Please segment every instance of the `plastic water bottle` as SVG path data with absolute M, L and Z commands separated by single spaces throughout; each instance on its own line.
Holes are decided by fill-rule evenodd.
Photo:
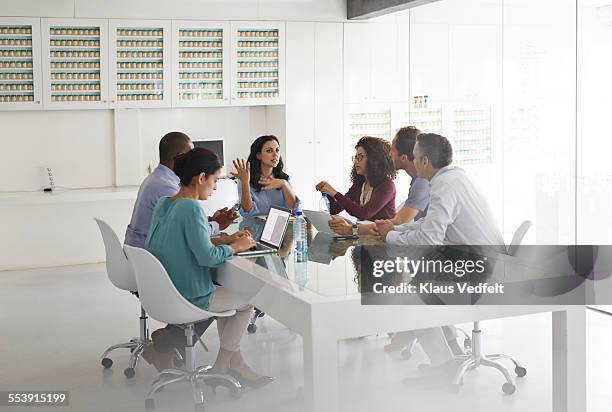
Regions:
M 296 210 L 296 218 L 293 224 L 293 233 L 295 248 L 296 257 L 296 261 L 301 262 L 307 261 L 307 231 L 306 222 L 303 216 L 303 212 L 300 210 Z
M 329 213 L 330 211 L 330 203 L 326 192 L 321 192 L 322 196 L 319 203 L 319 207 L 320 211 L 325 211 Z
M 298 285 L 300 291 L 303 291 L 305 287 L 308 282 L 308 271 L 307 267 L 308 263 L 307 261 L 299 261 L 297 258 L 294 265 L 295 277 L 295 281 Z

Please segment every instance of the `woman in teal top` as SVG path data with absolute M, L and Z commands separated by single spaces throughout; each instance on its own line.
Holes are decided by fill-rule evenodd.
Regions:
M 210 268 L 220 265 L 232 258 L 233 254 L 250 249 L 255 243 L 248 232 L 240 232 L 224 238 L 224 244 L 214 245 L 210 238 L 208 219 L 198 201 L 208 199 L 215 189 L 220 173 L 221 165 L 216 155 L 207 149 L 195 148 L 175 159 L 175 172 L 180 179 L 180 190 L 175 196 L 161 198 L 155 207 L 145 248 L 160 260 L 178 291 L 189 301 L 200 308 L 213 312 L 236 311 L 234 316 L 217 319 L 220 341 L 220 349 L 211 373 L 231 373 L 245 384 L 258 387 L 270 382 L 271 378 L 259 375 L 252 371 L 244 361 L 240 352 L 240 341 L 251 316 L 253 307 L 231 292 L 220 286 L 215 287 L 212 281 Z

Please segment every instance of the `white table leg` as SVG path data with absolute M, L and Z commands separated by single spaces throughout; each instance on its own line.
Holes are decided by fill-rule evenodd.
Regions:
M 338 365 L 338 341 L 333 338 L 329 333 L 325 333 L 321 325 L 317 326 L 316 322 L 311 329 L 310 336 L 303 336 L 304 376 L 304 387 L 305 400 L 309 410 L 320 412 L 336 412 L 339 410 Z
M 584 412 L 586 408 L 586 317 L 585 306 L 571 306 L 564 311 L 552 312 L 553 385 L 553 412 Z

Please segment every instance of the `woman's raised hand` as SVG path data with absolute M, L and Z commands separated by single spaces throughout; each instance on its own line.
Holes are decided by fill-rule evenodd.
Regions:
M 242 159 L 236 158 L 238 159 L 233 160 L 233 165 L 236 170 L 235 172 L 230 172 L 232 176 L 239 179 L 243 182 L 249 183 L 250 179 L 250 163 Z

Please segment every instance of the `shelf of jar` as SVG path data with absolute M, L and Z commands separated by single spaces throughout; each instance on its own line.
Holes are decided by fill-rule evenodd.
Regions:
M 51 63 L 81 63 L 79 62 L 85 63 L 98 62 L 100 61 L 100 57 L 63 57 L 57 56 L 59 57 L 52 57 Z
M 124 66 L 123 63 L 118 65 L 117 64 L 117 69 L 122 71 L 125 72 L 135 71 L 151 73 L 152 72 L 160 72 L 163 68 L 163 66 L 148 67 L 137 67 L 139 66 L 132 67 Z M 151 63 L 147 63 L 145 64 L 149 64 Z
M 214 35 L 206 36 L 193 36 L 185 35 L 185 32 L 181 31 L 179 34 L 179 41 L 222 41 L 223 39 L 223 35 L 221 34 L 215 33 Z M 193 40 L 196 39 L 198 40 Z
M 1 45 L 0 46 L 0 52 L 3 53 L 7 53 L 11 52 L 16 53 L 32 53 L 32 49 L 31 47 L 23 46 Z
M 143 83 L 121 84 L 117 84 L 117 90 L 120 91 L 138 92 L 142 91 L 151 92 L 163 92 L 163 80 L 153 83 Z
M 200 57 L 188 58 L 182 57 L 181 56 L 180 61 L 185 63 L 188 62 L 193 62 L 212 63 L 222 63 L 223 61 L 223 57 Z
M 98 35 L 87 35 L 77 36 L 57 35 L 50 35 L 49 37 L 50 41 L 100 41 L 100 36 Z
M 198 101 L 215 100 L 219 100 L 223 99 L 223 95 L 221 91 L 220 93 L 215 94 L 205 93 L 196 94 L 198 93 L 189 94 L 185 93 L 179 93 L 179 99 L 183 101 Z
M 191 55 L 199 55 L 203 53 L 217 53 L 217 54 L 222 56 L 223 50 L 223 48 L 217 47 L 200 47 L 196 48 L 180 48 L 178 51 L 178 56 L 181 57 Z
M 206 91 L 218 91 L 222 94 L 222 86 L 220 87 L 195 87 L 191 88 L 187 87 L 179 87 L 179 92 L 192 91 L 190 92 L 201 91 L 199 92 Z
M 246 69 L 244 68 L 251 69 L 255 68 L 260 69 L 266 68 L 271 69 L 278 70 L 278 66 L 277 62 L 273 62 L 276 64 L 263 66 L 264 65 L 258 65 L 262 63 L 260 62 L 239 62 L 238 64 L 238 68 L 241 69 Z M 269 63 L 271 62 L 266 62 Z
M 133 94 L 129 95 L 117 95 L 117 100 L 122 102 L 133 101 L 159 101 L 163 100 L 163 96 L 161 95 L 143 94 Z
M 132 33 L 130 33 L 124 29 L 118 27 L 116 36 L 118 40 L 125 40 L 123 39 L 131 40 L 137 38 L 142 38 L 148 40 L 163 40 L 163 29 L 153 29 L 149 30 L 139 29 L 132 30 L 131 29 Z
M 213 78 L 201 79 L 203 78 L 181 79 L 179 77 L 179 84 L 222 84 L 223 82 L 223 78 Z
M 76 81 L 78 82 L 100 83 L 100 78 L 99 76 L 95 77 L 81 76 L 63 77 L 54 77 L 53 74 L 50 78 L 53 82 L 62 83 L 71 83 Z
M 19 66 L 20 67 L 14 66 L 8 67 L 10 66 L 3 67 L 1 61 L 0 64 L 0 71 L 7 72 L 17 71 L 21 71 L 30 69 L 30 71 L 31 73 L 32 65 L 23 67 Z
M 147 78 L 119 79 L 117 80 L 117 84 L 134 84 L 138 83 L 147 84 L 155 84 L 162 83 L 163 77 L 158 77 L 160 78 L 145 79 Z
M 52 99 L 55 96 L 63 96 L 67 95 L 76 96 L 97 96 L 99 101 L 100 94 L 100 90 L 55 90 L 51 92 Z
M 117 57 L 117 61 L 120 62 L 150 62 L 163 63 L 163 55 L 136 56 L 122 56 L 118 55 Z
M 17 95 L 13 94 L 11 95 L 0 95 L 0 104 L 5 103 L 25 103 L 32 102 L 34 101 L 34 97 L 32 94 L 28 95 Z
M 237 98 L 238 100 L 247 99 L 263 99 L 270 98 L 279 97 L 279 93 L 277 92 L 242 92 L 242 91 L 237 93 Z
M 183 63 L 179 63 L 179 69 L 184 70 L 203 69 L 210 70 L 219 69 L 219 70 L 223 68 L 222 64 L 219 62 L 204 62 L 200 63 L 190 62 L 187 62 Z
M 80 95 L 73 94 L 69 95 L 51 95 L 51 102 L 71 102 L 75 103 L 92 102 L 100 102 L 101 98 L 100 95 Z
M 178 78 L 182 80 L 187 79 L 221 79 L 223 78 L 222 73 L 221 71 L 217 72 L 180 72 Z

